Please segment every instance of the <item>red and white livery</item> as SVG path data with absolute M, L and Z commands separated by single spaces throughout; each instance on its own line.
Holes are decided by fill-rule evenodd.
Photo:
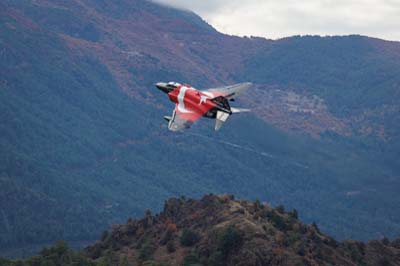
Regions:
M 251 85 L 251 83 L 242 83 L 224 87 L 210 89 L 202 91 L 194 88 L 189 85 L 184 85 L 174 82 L 164 83 L 163 81 L 156 84 L 157 88 L 168 94 L 170 100 L 176 104 L 172 116 L 165 116 L 164 118 L 169 122 L 168 127 L 171 131 L 176 131 L 190 127 L 195 121 L 202 117 L 206 117 L 216 119 L 215 130 L 219 130 L 222 125 L 231 114 L 250 111 L 247 109 L 234 108 L 230 106 L 229 101 L 233 101 L 239 94 L 248 89 Z

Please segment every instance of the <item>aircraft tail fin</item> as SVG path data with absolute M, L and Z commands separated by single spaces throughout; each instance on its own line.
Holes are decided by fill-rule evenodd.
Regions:
M 230 114 L 222 111 L 217 111 L 216 122 L 215 127 L 215 131 L 217 131 L 221 128 L 223 124 L 228 118 Z

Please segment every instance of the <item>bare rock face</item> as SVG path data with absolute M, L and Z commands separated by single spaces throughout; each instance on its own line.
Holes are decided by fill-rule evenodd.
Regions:
M 337 242 L 332 238 L 321 233 L 316 225 L 307 225 L 300 222 L 297 217 L 297 211 L 285 212 L 283 207 L 272 208 L 267 204 L 240 200 L 236 200 L 230 195 L 207 195 L 199 200 L 180 198 L 173 198 L 166 201 L 163 212 L 154 216 L 149 213 L 141 220 L 129 220 L 127 224 L 115 226 L 109 234 L 105 233 L 101 241 L 85 249 L 85 254 L 96 261 L 101 261 L 111 256 L 130 263 L 129 265 L 233 265 L 237 266 L 266 265 L 400 265 L 400 254 L 399 239 L 392 242 L 387 239 L 371 241 L 367 243 L 353 241 Z

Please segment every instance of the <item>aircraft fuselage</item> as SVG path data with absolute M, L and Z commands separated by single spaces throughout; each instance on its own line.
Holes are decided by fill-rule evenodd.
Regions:
M 156 87 L 168 94 L 169 98 L 172 102 L 176 103 L 176 108 L 184 118 L 189 120 L 194 121 L 203 116 L 210 118 L 215 118 L 218 109 L 222 108 L 219 103 L 213 100 L 217 96 L 209 92 L 203 92 L 198 90 L 194 88 L 189 85 L 179 85 L 174 86 L 168 83 L 157 83 Z M 229 112 L 229 109 L 223 109 Z

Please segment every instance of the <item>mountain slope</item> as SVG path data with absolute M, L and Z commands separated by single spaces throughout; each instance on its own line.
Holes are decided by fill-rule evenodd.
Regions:
M 398 121 L 399 104 L 397 100 L 399 96 L 400 52 L 400 45 L 396 42 L 384 42 L 380 40 L 360 36 L 332 37 L 305 36 L 303 37 L 282 39 L 258 52 L 246 61 L 245 71 L 237 72 L 242 77 L 246 77 L 258 83 L 278 86 L 289 89 L 303 96 L 317 96 L 323 101 L 321 105 L 326 105 L 330 113 L 342 121 L 347 130 L 337 132 L 358 135 L 376 136 L 389 140 L 399 141 L 399 129 L 396 125 Z M 335 131 L 334 127 L 329 130 Z
M 110 3 L 95 1 L 7 1 L 0 2 L 0 101 L 0 210 L 0 245 L 3 249 L 48 243 L 56 239 L 79 240 L 95 239 L 109 225 L 143 213 L 147 209 L 160 210 L 162 199 L 175 195 L 199 196 L 205 193 L 231 193 L 250 199 L 268 199 L 274 204 L 283 204 L 300 210 L 307 222 L 317 221 L 323 229 L 339 238 L 367 239 L 384 235 L 394 237 L 399 234 L 399 150 L 396 94 L 398 90 L 398 44 L 360 37 L 326 38 L 291 38 L 274 42 L 258 38 L 242 38 L 220 34 L 194 14 L 139 0 Z M 233 116 L 221 132 L 213 133 L 211 121 L 202 121 L 189 132 L 174 134 L 168 133 L 161 116 L 171 113 L 173 105 L 153 87 L 155 81 L 175 80 L 192 84 L 200 88 L 247 80 L 255 82 L 255 87 L 236 104 L 254 106 L 255 113 Z M 343 79 L 341 75 L 354 72 L 358 62 L 371 67 L 364 75 L 350 75 L 353 79 Z M 380 69 L 386 70 L 390 78 L 387 84 L 370 93 L 376 84 L 367 77 L 380 80 L 387 78 Z M 366 103 L 356 101 L 362 93 L 370 95 Z M 355 116 L 347 121 L 348 110 L 356 110 Z M 363 80 L 361 87 L 353 87 L 358 78 Z M 334 92 L 345 86 L 337 99 Z M 344 54 L 335 62 L 337 51 Z M 377 134 L 383 125 L 385 135 Z M 313 73 L 319 73 L 320 78 L 311 78 Z M 346 65 L 346 57 L 354 60 Z M 333 71 L 332 81 L 326 80 Z M 332 62 L 325 66 L 326 57 Z

